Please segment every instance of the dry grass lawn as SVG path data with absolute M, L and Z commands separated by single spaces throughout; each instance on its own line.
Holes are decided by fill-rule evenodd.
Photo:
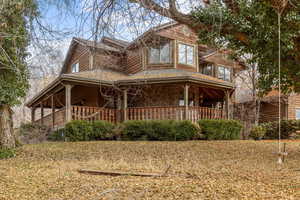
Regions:
M 6 160 L 0 160 L 0 200 L 70 200 L 125 199 L 182 199 L 300 199 L 300 141 L 286 141 L 288 153 L 287 162 L 280 167 L 276 162 L 277 141 L 203 141 L 181 142 L 129 142 L 105 141 L 103 142 L 59 143 L 47 143 L 36 145 L 25 145 L 18 150 L 18 157 Z M 160 172 L 165 170 L 168 165 L 172 166 L 169 172 L 170 176 L 157 178 L 123 176 L 115 177 L 78 174 L 77 169 L 118 170 L 148 172 Z

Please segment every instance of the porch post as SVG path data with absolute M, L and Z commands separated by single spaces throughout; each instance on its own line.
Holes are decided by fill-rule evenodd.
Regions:
M 41 112 L 40 113 L 41 115 L 40 120 L 40 124 L 43 125 L 44 123 L 44 118 L 43 120 L 44 114 L 43 102 L 40 103 L 40 108 Z
M 184 98 L 185 112 L 185 120 L 188 120 L 189 114 L 189 107 L 188 109 L 189 105 L 188 106 L 189 102 L 189 100 L 188 102 L 189 98 L 188 94 L 189 92 L 189 85 L 187 84 L 185 84 L 184 89 Z
M 65 98 L 66 98 L 65 100 L 66 104 L 65 102 L 66 114 L 66 123 L 71 121 L 72 119 L 71 104 L 71 93 L 72 85 L 68 85 L 70 84 L 66 85 L 65 86 Z
M 230 93 L 227 89 L 225 92 L 225 102 L 226 116 L 227 119 L 230 119 Z
M 123 121 L 126 121 L 127 119 L 127 106 L 128 108 L 127 101 L 128 96 L 127 93 L 127 89 L 126 89 L 124 90 L 123 91 Z
M 121 96 L 122 95 L 118 94 L 117 99 L 117 122 L 121 122 L 122 120 L 121 111 L 122 107 L 122 103 Z
M 54 129 L 55 123 L 55 112 L 54 101 L 54 97 L 52 94 L 51 98 L 51 102 L 52 112 L 52 129 Z
M 34 123 L 35 121 L 35 115 L 36 107 L 32 107 L 31 110 L 31 123 Z

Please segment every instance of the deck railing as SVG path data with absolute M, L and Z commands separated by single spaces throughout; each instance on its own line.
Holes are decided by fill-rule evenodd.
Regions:
M 116 109 L 103 108 L 97 107 L 76 106 L 75 106 L 72 106 L 72 119 L 75 120 L 85 120 L 89 121 L 102 120 L 108 121 L 114 123 L 117 121 L 116 114 L 117 113 Z
M 60 109 L 54 112 L 54 125 L 55 129 L 57 127 L 61 127 L 65 125 L 65 108 L 61 108 L 63 109 Z M 53 126 L 52 113 L 49 114 L 43 117 L 43 125 L 50 127 L 52 127 Z M 39 119 L 34 122 L 36 123 L 41 123 L 41 119 Z
M 223 110 L 219 109 L 203 107 L 198 107 L 196 106 L 192 107 L 188 107 L 187 119 L 186 117 L 185 119 L 185 107 L 181 106 L 176 106 L 172 107 L 138 107 L 128 108 L 128 120 L 151 120 L 156 119 L 160 120 L 165 119 L 178 120 L 182 120 L 186 119 L 195 122 L 200 119 L 220 119 L 224 118 L 224 114 Z
M 184 106 L 167 106 L 165 107 L 133 107 L 127 108 L 127 114 L 126 119 L 129 120 L 182 120 L 186 119 L 195 122 L 200 119 L 220 119 L 225 118 L 224 110 L 204 107 L 191 106 L 187 108 L 189 113 L 185 114 L 186 111 Z M 74 120 L 85 120 L 90 121 L 101 120 L 108 121 L 114 123 L 120 122 L 123 118 L 123 111 L 121 110 L 106 108 L 95 107 L 79 106 L 71 106 L 72 118 Z M 66 122 L 65 118 L 66 114 L 65 108 L 63 108 L 54 112 L 54 128 L 60 127 L 64 126 Z M 53 124 L 52 115 L 51 113 L 43 117 L 43 124 L 52 128 Z M 34 121 L 37 123 L 41 123 L 41 119 Z

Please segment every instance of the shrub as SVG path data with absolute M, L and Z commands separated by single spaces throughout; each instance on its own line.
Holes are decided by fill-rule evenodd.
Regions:
M 63 128 L 61 128 L 57 130 L 52 132 L 48 137 L 48 140 L 53 141 L 64 141 L 65 139 L 65 131 L 67 131 Z
M 129 121 L 123 122 L 124 128 L 122 132 L 122 139 L 125 140 L 150 140 L 150 139 L 154 140 L 154 138 L 156 138 L 155 134 L 151 131 L 153 131 L 153 129 L 150 124 L 150 121 L 142 121 L 136 120 L 133 120 Z
M 281 123 L 280 128 L 281 126 L 281 138 L 284 139 L 289 139 L 295 134 L 297 130 L 300 130 L 300 121 L 298 120 L 282 120 Z M 266 130 L 265 139 L 278 139 L 279 135 L 279 122 L 277 121 L 273 121 L 275 122 L 270 122 L 261 124 Z
M 71 141 L 81 141 L 102 140 L 106 140 L 113 139 L 114 137 L 114 131 L 115 125 L 109 122 L 103 121 L 98 121 L 90 122 L 82 120 L 75 120 L 66 124 L 66 125 L 64 129 L 60 129 L 53 133 L 51 137 L 52 139 L 57 140 L 64 140 L 64 137 L 65 138 Z
M 90 137 L 93 133 L 93 128 L 91 123 L 87 121 L 81 120 L 75 120 L 70 122 L 65 125 L 65 137 L 70 141 L 89 141 L 90 139 Z
M 163 120 L 162 120 L 151 120 L 147 121 L 127 121 L 123 123 L 124 127 L 122 133 L 122 139 L 129 140 L 149 140 L 164 141 L 189 140 L 197 138 L 198 134 L 200 130 L 192 122 L 188 121 Z
M 198 122 L 200 126 L 205 139 L 212 140 L 228 140 L 239 139 L 240 137 L 240 133 L 242 129 L 242 125 L 239 121 L 233 120 L 220 120 L 210 119 L 207 119 L 203 120 L 199 120 Z
M 103 121 L 95 121 L 91 123 L 93 129 L 92 134 L 91 134 L 89 139 L 92 140 L 110 140 L 114 138 L 114 134 L 113 134 L 115 126 L 115 125 L 109 122 Z
M 21 125 L 18 131 L 19 132 L 18 136 L 19 135 L 20 142 L 26 144 L 34 144 L 42 142 L 47 140 L 47 138 L 50 132 L 50 130 L 47 126 L 38 124 L 39 123 L 28 123 L 24 124 L 21 124 Z
M 0 148 L 0 160 L 3 159 L 12 158 L 10 157 L 15 157 L 16 155 L 15 149 Z
M 255 125 L 257 126 L 253 126 L 250 132 L 250 135 L 249 136 L 255 140 L 260 140 L 265 136 L 266 132 L 266 128 L 263 126 Z

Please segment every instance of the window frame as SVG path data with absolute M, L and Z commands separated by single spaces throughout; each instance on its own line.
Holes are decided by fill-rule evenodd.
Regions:
M 181 65 L 185 65 L 193 67 L 196 67 L 196 49 L 195 45 L 182 42 L 179 41 L 177 44 L 177 63 Z M 186 63 L 181 63 L 179 57 L 180 59 L 180 54 L 179 56 L 180 52 L 179 49 L 180 45 L 184 45 L 185 47 L 190 46 L 188 47 L 192 47 L 193 51 L 193 64 L 188 64 L 187 61 L 188 61 L 187 56 L 187 48 L 185 48 L 185 59 Z
M 151 49 L 154 48 L 150 46 L 148 49 L 147 58 L 147 64 L 150 65 L 169 65 L 173 64 L 173 42 L 170 40 L 166 43 L 169 44 L 169 62 L 161 62 L 161 56 L 162 58 L 161 53 L 162 47 L 163 47 L 161 43 L 158 45 L 160 45 L 159 52 L 159 62 L 155 63 L 157 62 L 152 62 L 150 61 L 151 53 Z
M 75 73 L 79 72 L 80 68 L 79 70 L 79 62 L 77 61 L 78 62 L 74 62 L 71 66 L 71 73 Z M 77 70 L 73 71 L 74 67 L 73 66 L 77 67 L 75 69 Z
M 219 79 L 230 82 L 232 81 L 232 68 L 224 65 L 217 65 L 217 70 L 216 68 L 217 74 L 216 78 L 217 77 Z M 229 70 L 230 73 L 229 80 L 226 80 L 226 76 L 225 69 Z M 224 72 L 224 74 L 222 78 L 218 77 L 220 76 L 219 70 L 220 68 L 224 68 L 223 74 Z

